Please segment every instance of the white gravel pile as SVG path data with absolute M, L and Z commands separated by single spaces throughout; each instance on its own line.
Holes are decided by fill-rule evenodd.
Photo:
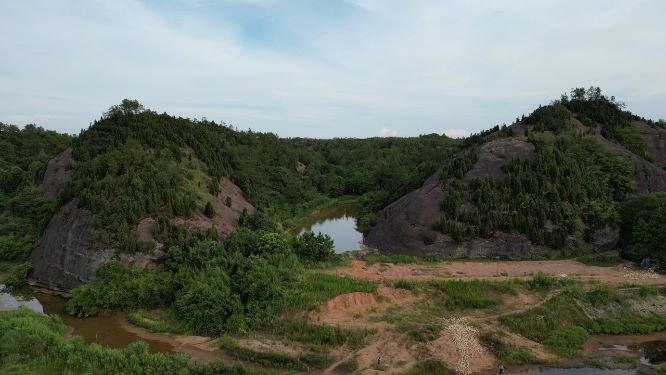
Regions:
M 647 269 L 649 270 L 641 271 L 632 271 L 622 276 L 621 278 L 625 278 L 633 280 L 651 279 L 655 279 L 660 278 L 660 275 L 656 274 L 652 269 Z
M 452 332 L 454 342 L 457 346 L 460 357 L 458 361 L 458 366 L 456 369 L 460 374 L 469 375 L 472 373 L 469 361 L 473 357 L 482 353 L 482 348 L 477 338 L 478 334 L 478 330 L 469 325 L 466 318 L 461 318 L 445 319 L 446 329 Z

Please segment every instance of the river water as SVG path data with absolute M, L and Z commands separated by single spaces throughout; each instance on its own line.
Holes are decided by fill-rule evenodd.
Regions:
M 5 287 L 0 284 L 0 310 L 16 310 L 19 305 L 23 305 L 37 312 L 48 315 L 57 314 L 62 318 L 63 323 L 70 327 L 69 335 L 73 336 L 78 335 L 83 337 L 86 343 L 97 343 L 104 347 L 117 348 L 124 348 L 131 343 L 137 341 L 144 341 L 150 345 L 149 352 L 154 354 L 160 352 L 170 352 L 174 347 L 170 344 L 162 341 L 146 339 L 125 330 L 121 327 L 120 316 L 108 315 L 88 317 L 78 317 L 70 315 L 65 309 L 67 299 L 46 289 L 34 287 L 18 287 L 1 289 Z
M 347 251 L 360 250 L 363 237 L 361 232 L 356 229 L 355 216 L 355 205 L 351 204 L 345 204 L 325 209 L 302 220 L 288 232 L 293 235 L 299 235 L 307 231 L 329 235 L 334 240 L 335 250 L 336 253 L 343 253 Z

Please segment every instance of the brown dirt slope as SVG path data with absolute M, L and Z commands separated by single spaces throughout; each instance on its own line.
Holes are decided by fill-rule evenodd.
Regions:
M 45 196 L 49 198 L 53 198 L 57 192 L 57 188 L 63 183 L 70 181 L 73 176 L 73 168 L 76 164 L 72 156 L 73 147 L 69 147 L 51 160 L 49 162 L 45 173 L 43 182 L 40 184 L 39 189 L 43 191 Z M 69 162 L 72 168 L 68 170 L 66 167 Z

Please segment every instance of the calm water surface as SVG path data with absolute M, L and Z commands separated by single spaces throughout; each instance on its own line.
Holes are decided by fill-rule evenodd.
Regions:
M 50 294 L 47 290 L 33 287 L 5 288 L 0 284 L 0 310 L 15 310 L 20 305 L 24 305 L 37 312 L 48 315 L 57 314 L 62 318 L 63 323 L 72 328 L 71 336 L 78 335 L 83 337 L 86 343 L 98 343 L 104 347 L 117 348 L 124 348 L 131 343 L 137 341 L 144 341 L 150 345 L 149 353 L 169 352 L 173 349 L 172 345 L 160 341 L 141 338 L 135 334 L 124 330 L 120 324 L 118 316 L 98 316 L 83 318 L 70 315 L 65 309 L 66 299 L 62 296 Z
M 342 253 L 346 251 L 356 250 L 360 249 L 363 236 L 356 228 L 355 217 L 355 205 L 342 205 L 329 208 L 324 210 L 301 221 L 290 230 L 291 235 L 299 235 L 307 231 L 313 232 L 316 234 L 320 232 L 329 235 L 334 241 L 335 249 L 336 253 Z

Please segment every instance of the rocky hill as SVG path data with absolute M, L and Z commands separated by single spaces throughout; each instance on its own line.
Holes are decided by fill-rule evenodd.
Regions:
M 365 238 L 364 244 L 385 254 L 430 255 L 464 258 L 486 257 L 499 258 L 549 256 L 558 255 L 565 251 L 598 251 L 613 248 L 619 239 L 618 219 L 614 217 L 613 204 L 630 194 L 666 191 L 666 139 L 666 129 L 633 117 L 621 132 L 639 135 L 644 141 L 640 156 L 624 147 L 623 143 L 635 148 L 636 143 L 603 137 L 605 125 L 570 111 L 558 104 L 536 110 L 536 114 L 497 131 L 486 132 L 473 147 L 475 154 L 473 160 L 462 151 L 426 181 L 422 187 L 393 202 L 379 213 L 379 222 Z M 553 172 L 535 167 L 535 146 L 541 148 L 541 156 L 553 155 Z M 588 175 L 577 183 L 572 175 L 550 176 L 559 168 L 571 168 L 572 174 Z M 481 194 L 500 194 L 506 189 L 508 199 L 480 197 Z M 536 180 L 541 191 L 527 191 L 525 184 Z M 516 159 L 528 173 L 509 166 Z M 609 186 L 612 191 L 598 195 L 599 186 Z M 538 224 L 531 219 L 545 211 L 545 215 Z M 487 178 L 492 179 L 491 188 L 485 189 L 478 184 L 487 183 Z M 519 201 L 530 208 L 517 208 L 511 200 Z M 597 214 L 587 212 L 592 206 L 599 210 Z M 506 174 L 510 169 L 513 173 L 509 182 Z M 590 179 L 597 180 L 593 185 L 583 181 Z M 612 171 L 616 167 L 625 172 L 619 173 Z M 459 174 L 449 172 L 455 168 Z

